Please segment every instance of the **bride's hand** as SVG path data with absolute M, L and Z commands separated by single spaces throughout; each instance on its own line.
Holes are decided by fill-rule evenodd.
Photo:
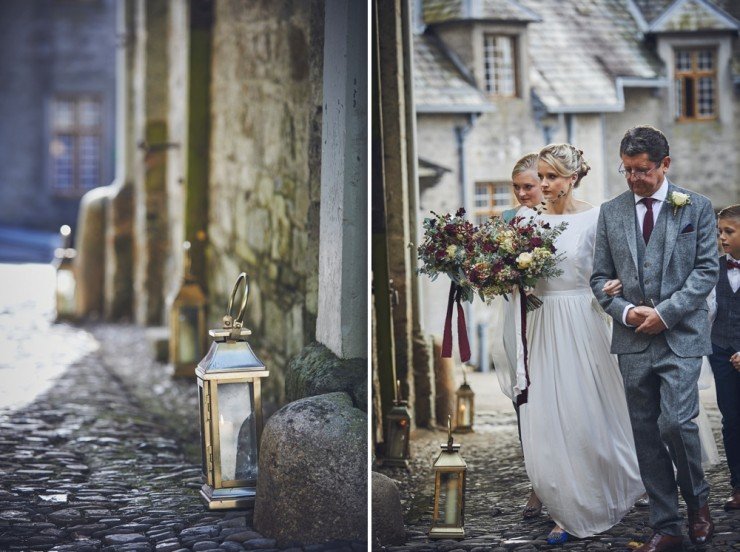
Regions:
M 614 279 L 607 281 L 602 289 L 605 293 L 611 297 L 621 295 L 623 285 L 619 279 Z

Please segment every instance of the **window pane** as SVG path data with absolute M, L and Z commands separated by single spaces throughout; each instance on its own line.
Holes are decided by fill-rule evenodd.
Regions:
M 54 104 L 53 113 L 53 128 L 56 130 L 71 130 L 74 126 L 74 115 L 75 107 L 74 102 L 65 100 L 56 100 Z
M 80 168 L 80 185 L 85 189 L 90 189 L 99 185 L 99 158 L 100 154 L 99 137 L 87 135 L 80 137 L 80 154 L 79 158 Z
M 100 105 L 98 101 L 90 99 L 80 100 L 79 107 L 79 125 L 85 128 L 96 127 L 100 125 Z
M 681 71 L 687 71 L 691 70 L 691 59 L 690 52 L 686 51 L 676 51 L 676 70 Z
M 699 115 L 709 116 L 714 114 L 714 79 L 710 77 L 704 77 L 699 79 L 698 106 Z
M 486 90 L 493 94 L 511 96 L 516 95 L 514 48 L 514 37 L 487 35 L 484 38 L 484 61 Z
M 675 97 L 676 105 L 676 118 L 681 118 L 684 114 L 684 105 L 683 88 L 683 84 L 682 79 L 676 79 L 674 82 L 675 91 L 676 99 Z
M 703 50 L 698 52 L 698 70 L 712 70 L 714 67 L 713 55 L 713 51 L 709 50 Z
M 50 152 L 52 158 L 53 182 L 54 187 L 60 190 L 72 190 L 74 186 L 73 161 L 74 157 L 74 138 L 70 135 L 58 135 L 53 141 L 51 145 Z

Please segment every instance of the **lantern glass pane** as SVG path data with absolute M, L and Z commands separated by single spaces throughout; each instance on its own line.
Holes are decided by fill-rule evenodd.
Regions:
M 467 397 L 460 397 L 458 400 L 458 426 L 471 426 L 471 409 L 470 399 Z
M 461 488 L 460 481 L 461 474 L 458 472 L 439 472 L 439 488 L 438 517 L 434 520 L 438 524 L 448 526 L 460 526 L 459 514 L 461 509 L 459 488 Z
M 203 356 L 200 347 L 201 340 L 199 334 L 198 327 L 199 311 L 198 307 L 192 306 L 182 306 L 178 308 L 178 324 L 179 334 L 178 339 L 177 362 L 182 363 L 193 363 L 199 360 Z
M 221 477 L 223 481 L 234 480 L 252 480 L 257 478 L 257 451 L 256 420 L 254 408 L 253 385 L 250 381 L 237 383 L 226 383 L 218 385 L 218 401 L 221 468 Z
M 407 438 L 408 421 L 403 418 L 399 419 L 391 419 L 389 424 L 388 447 L 388 458 L 405 458 Z
M 56 275 L 56 301 L 58 313 L 65 314 L 71 314 L 75 312 L 75 293 L 76 283 L 72 271 L 68 270 L 57 270 Z
M 206 437 L 205 429 L 206 427 L 206 422 L 204 414 L 205 408 L 203 393 L 203 387 L 199 383 L 198 387 L 199 401 L 199 411 L 201 434 L 201 463 L 203 475 L 208 478 L 207 468 L 206 445 L 205 441 Z

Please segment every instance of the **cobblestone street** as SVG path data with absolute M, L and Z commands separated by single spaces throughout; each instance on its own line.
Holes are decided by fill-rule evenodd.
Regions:
M 417 430 L 412 436 L 411 445 L 412 462 L 408 471 L 400 468 L 375 468 L 380 472 L 399 482 L 404 510 L 407 540 L 405 545 L 385 548 L 390 552 L 457 551 L 482 552 L 489 549 L 497 552 L 560 549 L 572 551 L 601 550 L 625 551 L 631 541 L 643 541 L 651 535 L 647 508 L 633 508 L 621 522 L 605 533 L 587 539 L 573 539 L 561 546 L 549 546 L 545 539 L 553 524 L 544 508 L 541 516 L 530 521 L 523 520 L 521 513 L 529 495 L 529 487 L 517 434 L 516 418 L 511 404 L 493 403 L 485 396 L 497 393 L 498 385 L 495 375 L 474 374 L 475 380 L 470 385 L 485 402 L 476 413 L 475 433 L 455 436 L 455 442 L 462 445 L 460 452 L 467 464 L 467 484 L 465 510 L 465 539 L 460 541 L 444 540 L 431 542 L 427 536 L 431 523 L 434 478 L 431 466 L 439 451 L 439 444 L 446 441 L 446 431 Z M 694 547 L 685 536 L 685 550 L 740 551 L 740 512 L 728 513 L 721 508 L 724 501 L 731 493 L 721 438 L 719 413 L 712 394 L 701 392 L 720 453 L 721 463 L 708 469 L 707 473 L 712 490 L 710 497 L 711 514 L 716 525 L 716 533 L 710 546 Z
M 0 551 L 206 551 L 277 550 L 276 541 L 262 536 L 251 528 L 252 511 L 209 512 L 199 498 L 200 481 L 198 411 L 195 381 L 172 380 L 166 366 L 155 361 L 143 327 L 99 324 L 80 327 L 39 323 L 33 331 L 38 340 L 8 350 L 11 340 L 6 340 L 1 375 L 23 366 L 30 348 L 43 348 L 45 343 L 67 342 L 67 350 L 85 345 L 93 351 L 76 361 L 45 392 L 24 406 L 0 411 Z M 282 550 L 366 550 L 366 542 L 341 542 L 302 547 L 298 542 Z M 41 377 L 38 365 L 28 365 L 28 377 Z M 19 318 L 12 308 L 3 312 L 18 324 Z M 45 316 L 35 305 L 25 305 L 39 317 Z M 17 367 L 8 366 L 14 355 Z

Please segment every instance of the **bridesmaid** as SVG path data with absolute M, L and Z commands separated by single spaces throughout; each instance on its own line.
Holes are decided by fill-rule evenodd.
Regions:
M 503 392 L 512 400 L 517 416 L 517 422 L 519 426 L 519 410 L 514 399 L 513 384 L 515 380 L 515 360 L 516 350 L 514 328 L 514 305 L 512 301 L 506 301 L 501 298 L 496 298 L 492 305 L 494 312 L 494 323 L 490 325 L 493 334 L 490 341 L 493 345 L 492 353 L 496 374 Z M 504 221 L 510 222 L 522 207 L 535 208 L 544 200 L 540 186 L 540 180 L 537 174 L 538 153 L 528 153 L 518 160 L 514 166 L 511 174 L 513 194 L 520 205 L 505 211 L 501 215 Z M 529 519 L 539 516 L 543 505 L 532 489 L 521 516 L 525 519 Z M 502 328 L 505 333 L 503 340 L 500 333 Z

